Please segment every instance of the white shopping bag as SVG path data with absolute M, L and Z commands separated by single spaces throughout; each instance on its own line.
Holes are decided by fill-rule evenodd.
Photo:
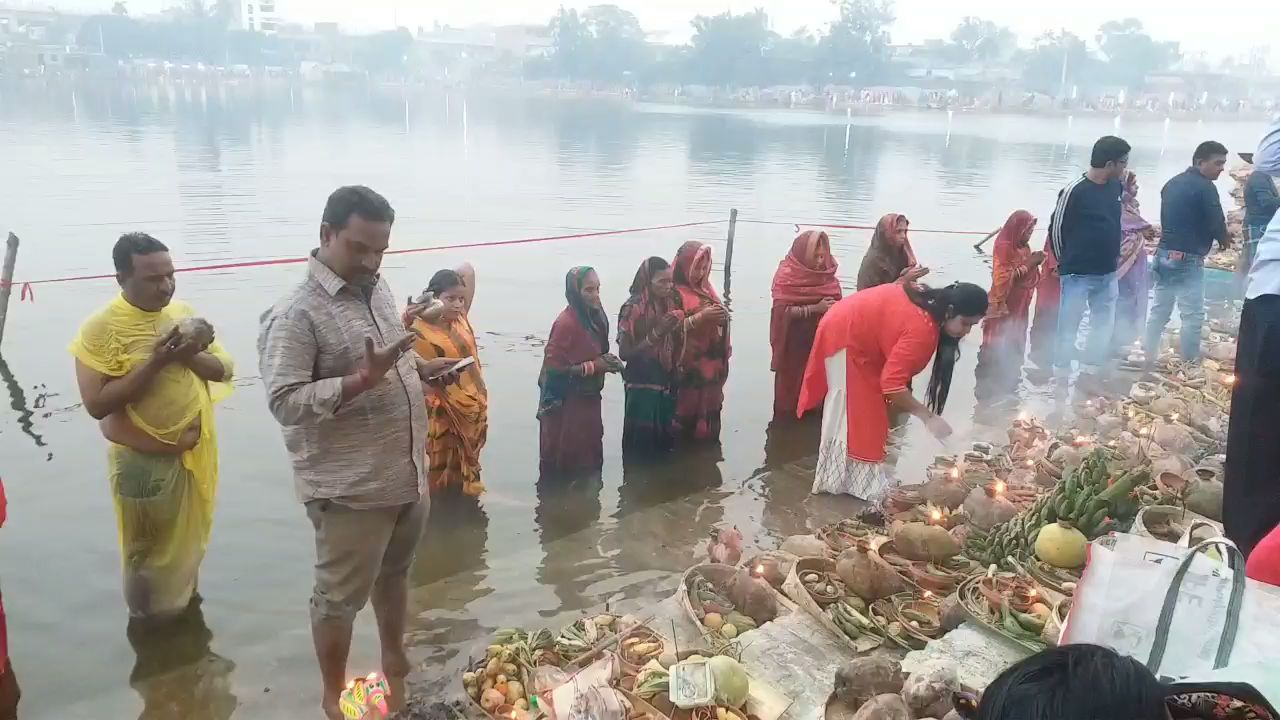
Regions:
M 1063 635 L 1063 643 L 1091 643 L 1105 646 L 1142 661 L 1160 677 L 1175 679 L 1236 664 L 1280 662 L 1280 588 L 1245 580 L 1243 556 L 1229 540 L 1219 538 L 1203 542 L 1190 549 L 1156 539 L 1118 533 L 1091 544 L 1088 565 L 1074 595 L 1072 608 Z M 1228 558 L 1229 567 L 1202 554 L 1215 546 Z

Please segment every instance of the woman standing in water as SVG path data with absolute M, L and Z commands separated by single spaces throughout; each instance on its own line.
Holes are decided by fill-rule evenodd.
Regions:
M 426 398 L 429 422 L 427 444 L 429 488 L 433 496 L 444 493 L 478 497 L 486 490 L 481 480 L 480 456 L 487 439 L 487 394 L 474 331 L 469 321 L 469 314 L 475 295 L 475 274 L 471 264 L 464 264 L 455 270 L 443 269 L 434 274 L 418 303 L 411 303 L 406 312 L 409 327 L 421 335 L 413 347 L 424 360 L 439 358 L 474 358 L 475 362 L 460 372 L 455 382 L 442 387 L 430 386 Z
M 540 474 L 544 477 L 567 477 L 599 470 L 603 462 L 603 426 L 601 416 L 601 394 L 607 373 L 622 371 L 621 360 L 609 353 L 609 324 L 600 302 L 600 282 L 593 268 L 583 266 L 573 268 L 566 274 L 565 287 L 567 306 L 556 319 L 549 335 L 539 380 L 540 398 L 537 414 L 540 424 Z
M 871 244 L 864 257 L 857 278 L 857 287 L 859 291 L 904 279 L 913 283 L 929 273 L 929 269 L 918 265 L 908 237 L 909 221 L 905 216 L 894 213 L 883 215 L 874 232 Z
M 1122 359 L 1127 355 L 1126 348 L 1133 345 L 1146 325 L 1149 290 L 1146 240 L 1154 234 L 1153 225 L 1141 216 L 1137 196 L 1139 188 L 1136 174 L 1130 171 L 1126 175 L 1122 200 L 1122 242 L 1117 270 L 1118 286 L 1118 295 L 1112 347 Z
M 773 280 L 770 337 L 772 351 L 771 370 L 775 373 L 774 394 L 774 419 L 794 417 L 805 368 L 819 322 L 824 314 L 843 296 L 837 276 L 837 263 L 831 255 L 829 237 L 824 231 L 810 230 L 797 235 L 789 252 L 780 263 Z
M 1058 315 L 1061 301 L 1061 279 L 1058 270 L 1058 261 L 1053 252 L 1051 240 L 1047 239 L 1043 250 L 1044 260 L 1039 269 L 1039 279 L 1035 288 L 1035 313 L 1030 332 L 1030 357 L 1042 376 L 1051 376 L 1053 371 L 1053 346 L 1056 336 Z
M 883 470 L 889 429 L 888 410 L 896 408 L 921 418 L 935 438 L 946 438 L 953 430 L 940 416 L 946 403 L 959 350 L 959 342 L 987 311 L 987 293 L 975 284 L 957 283 L 938 289 L 893 283 L 850 295 L 836 304 L 821 321 L 806 371 L 798 407 L 799 414 L 823 403 L 822 439 L 812 493 L 848 494 L 867 500 L 879 499 L 890 483 Z M 934 362 L 924 404 L 913 398 L 907 383 L 928 365 L 931 356 Z
M 1011 214 L 999 232 L 993 248 L 992 283 L 988 296 L 989 307 L 983 323 L 983 341 L 979 356 L 979 379 L 992 379 L 1005 391 L 1015 390 L 1019 381 L 1026 347 L 1030 306 L 1045 255 L 1042 251 L 1030 251 L 1029 242 L 1036 228 L 1037 219 L 1027 210 L 1017 210 Z
M 626 394 L 622 445 L 625 454 L 657 456 L 670 451 L 674 447 L 673 426 L 675 411 L 675 372 L 684 344 L 683 323 L 685 315 L 674 287 L 671 268 L 665 259 L 651 257 L 641 264 L 630 287 L 630 297 L 620 310 L 618 321 L 618 343 L 620 357 L 626 364 L 623 374 Z
M 678 371 L 674 430 L 678 440 L 719 441 L 724 385 L 727 379 L 731 349 L 728 324 L 729 316 L 710 280 L 712 261 L 710 247 L 698 241 L 688 241 L 678 250 L 673 269 L 673 278 L 680 308 L 685 314 L 683 325 L 685 340 Z

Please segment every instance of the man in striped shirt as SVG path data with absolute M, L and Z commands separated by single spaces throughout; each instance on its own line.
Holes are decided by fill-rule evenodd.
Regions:
M 1068 380 L 1077 351 L 1077 337 L 1086 309 L 1089 314 L 1089 332 L 1084 355 L 1080 358 L 1082 372 L 1094 375 L 1101 372 L 1110 354 L 1117 289 L 1116 272 L 1121 240 L 1121 214 L 1122 178 L 1127 168 L 1130 145 L 1120 137 L 1106 136 L 1094 143 L 1090 170 L 1061 190 L 1050 223 L 1049 238 L 1061 278 L 1061 302 L 1054 352 L 1055 375 L 1062 384 Z

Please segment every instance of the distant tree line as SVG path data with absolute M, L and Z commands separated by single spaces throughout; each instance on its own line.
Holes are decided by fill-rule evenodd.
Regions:
M 527 75 L 609 84 L 695 83 L 726 87 L 799 84 L 864 86 L 892 80 L 890 29 L 896 18 L 892 0 L 833 0 L 839 6 L 839 18 L 817 33 L 805 27 L 785 36 L 771 30 L 768 15 L 761 9 L 739 14 L 698 15 L 691 20 L 694 33 L 688 46 L 662 47 L 646 43 L 646 34 L 635 15 L 615 5 L 596 5 L 581 12 L 561 7 L 549 24 L 553 45 L 549 58 L 526 65 Z M 977 17 L 963 18 L 940 53 L 955 64 L 1003 64 L 1021 69 L 1025 86 L 1054 96 L 1076 84 L 1102 84 L 1139 90 L 1148 74 L 1170 68 L 1182 57 L 1177 43 L 1157 41 L 1148 34 L 1139 20 L 1131 18 L 1103 23 L 1094 39 L 1096 49 L 1071 32 L 1048 32 L 1034 39 L 1029 48 L 1021 48 L 1011 29 Z

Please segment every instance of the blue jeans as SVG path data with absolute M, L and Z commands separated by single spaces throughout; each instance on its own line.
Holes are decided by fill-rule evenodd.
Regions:
M 1161 248 L 1156 253 L 1152 266 L 1154 293 L 1154 303 L 1149 317 L 1144 345 L 1144 349 L 1149 359 L 1154 359 L 1158 351 L 1162 334 L 1172 315 L 1175 302 L 1178 306 L 1181 325 L 1180 336 L 1180 353 L 1184 361 L 1195 361 L 1200 355 L 1202 325 L 1205 317 L 1204 302 L 1204 256 L 1187 253 L 1178 253 Z
M 1089 329 L 1085 353 L 1082 357 L 1082 369 L 1101 370 L 1109 357 L 1115 321 L 1115 307 L 1118 291 L 1117 277 L 1115 272 L 1104 275 L 1062 275 L 1061 280 L 1061 303 L 1055 342 L 1054 363 L 1056 370 L 1069 372 L 1077 351 L 1076 344 L 1079 331 L 1087 307 L 1089 314 Z

